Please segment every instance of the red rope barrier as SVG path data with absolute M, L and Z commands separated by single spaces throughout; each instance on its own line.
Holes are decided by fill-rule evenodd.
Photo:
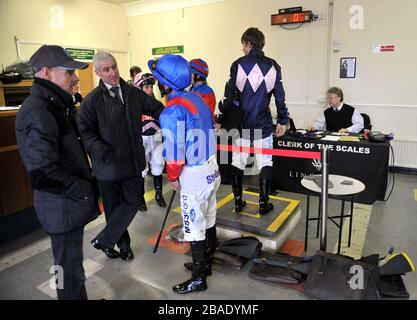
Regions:
M 320 160 L 321 156 L 320 152 L 312 151 L 302 151 L 283 149 L 256 148 L 251 147 L 235 146 L 230 145 L 218 144 L 218 151 L 225 151 L 237 153 L 243 153 L 262 154 L 283 157 L 297 158 L 314 159 Z

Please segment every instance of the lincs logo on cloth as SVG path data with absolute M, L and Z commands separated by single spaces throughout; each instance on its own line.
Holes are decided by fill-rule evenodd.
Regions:
M 319 171 L 320 171 L 322 167 L 322 164 L 320 160 L 314 159 L 312 163 L 312 164 L 318 172 Z

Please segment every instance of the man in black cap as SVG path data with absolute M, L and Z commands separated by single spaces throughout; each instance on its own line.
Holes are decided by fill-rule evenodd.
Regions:
M 81 137 L 87 149 L 91 154 L 93 172 L 98 181 L 107 223 L 106 227 L 92 240 L 92 244 L 96 249 L 101 250 L 111 259 L 120 257 L 125 260 L 130 260 L 134 258 L 133 252 L 130 246 L 131 240 L 127 229 L 138 210 L 143 209 L 143 204 L 141 200 L 143 192 L 143 181 L 142 172 L 146 166 L 145 153 L 141 134 L 142 130 L 142 113 L 157 120 L 164 108 L 163 104 L 137 88 L 129 85 L 120 77 L 116 59 L 109 52 L 98 52 L 94 57 L 93 61 L 96 75 L 100 78 L 99 85 L 85 97 L 77 114 L 77 122 Z M 120 252 L 114 249 L 115 244 L 119 247 Z
M 87 64 L 75 61 L 69 57 L 62 47 L 44 45 L 34 53 L 30 60 L 35 76 L 29 97 L 24 101 L 16 118 L 16 135 L 22 160 L 28 172 L 32 187 L 34 191 L 34 206 L 40 222 L 45 231 L 50 235 L 55 266 L 58 281 L 56 285 L 58 300 L 83 300 L 87 298 L 83 265 L 83 244 L 84 226 L 98 216 L 98 204 L 92 181 L 92 176 L 86 156 L 74 131 L 74 126 L 68 118 L 68 110 L 73 104 L 71 93 L 73 85 L 78 79 L 73 70 L 87 68 Z

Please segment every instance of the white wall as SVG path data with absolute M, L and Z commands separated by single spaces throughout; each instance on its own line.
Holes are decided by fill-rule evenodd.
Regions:
M 330 74 L 331 82 L 343 88 L 346 94 L 346 101 L 358 108 L 360 112 L 364 112 L 370 115 L 375 129 L 385 132 L 394 132 L 395 138 L 402 139 L 417 140 L 417 65 L 416 61 L 417 47 L 417 0 L 403 0 L 399 1 L 383 0 L 335 0 L 333 39 L 341 40 L 342 47 L 339 53 L 332 53 L 332 61 Z M 357 75 L 355 79 L 338 79 L 340 57 L 357 57 Z M 350 26 L 351 15 L 349 11 L 351 6 L 360 4 L 364 10 L 364 29 L 352 30 Z M 372 53 L 372 45 L 395 45 L 395 51 L 378 54 Z
M 233 0 L 167 12 L 127 18 L 121 7 L 97 0 L 82 1 L 78 0 L 0 0 L 0 63 L 7 65 L 16 60 L 15 36 L 22 40 L 86 47 L 107 48 L 124 51 L 131 50 L 131 63 L 128 54 L 117 54 L 122 75 L 126 79 L 130 64 L 136 64 L 147 70 L 146 62 L 151 58 L 151 48 L 174 45 L 185 45 L 185 58 L 201 57 L 209 63 L 210 69 L 209 81 L 216 93 L 218 100 L 222 97 L 224 84 L 228 78 L 230 64 L 242 54 L 240 38 L 245 29 L 252 26 L 260 28 L 266 36 L 265 54 L 277 60 L 281 66 L 289 111 L 294 118 L 298 127 L 308 127 L 322 111 L 324 107 L 322 100 L 328 85 L 338 85 L 345 91 L 345 101 L 370 115 L 375 129 L 394 132 L 396 139 L 417 140 L 417 64 L 415 58 L 417 47 L 417 0 L 334 0 L 333 15 L 329 8 L 329 0 L 275 0 Z M 301 4 L 305 10 L 310 9 L 321 18 L 317 21 L 303 26 L 297 30 L 289 31 L 270 25 L 270 15 L 277 12 L 279 8 L 289 7 Z M 338 79 L 340 57 L 357 56 L 357 75 L 355 79 Z M 364 10 L 364 30 L 354 30 L 350 29 L 351 5 L 361 5 Z M 63 29 L 51 28 L 52 5 L 60 5 L 64 10 L 65 25 Z M 396 45 L 396 52 L 376 55 L 371 52 L 374 44 Z M 38 46 L 22 45 L 22 56 L 27 59 Z M 340 52 L 332 52 L 331 40 L 341 40 Z
M 83 1 L 79 0 L 0 0 L 0 39 L 1 43 L 0 62 L 6 66 L 12 63 L 17 59 L 17 55 L 14 37 L 24 41 L 40 43 L 55 44 L 65 46 L 75 46 L 93 48 L 111 49 L 128 52 L 127 16 L 120 6 L 96 0 Z M 129 66 L 129 54 L 115 54 L 119 60 L 121 75 L 127 78 Z M 39 44 L 32 45 L 23 44 L 20 46 L 22 59 L 27 59 L 39 48 Z M 63 21 L 62 29 L 58 22 Z
M 240 41 L 241 35 L 247 27 L 255 26 L 261 29 L 266 37 L 265 54 L 276 59 L 281 66 L 289 111 L 294 118 L 298 127 L 308 127 L 324 109 L 323 98 L 328 85 L 338 85 L 345 91 L 345 101 L 357 107 L 360 112 L 368 113 L 376 130 L 394 132 L 396 138 L 417 141 L 417 101 L 416 97 L 417 81 L 417 64 L 414 57 L 417 49 L 417 37 L 415 32 L 417 25 L 417 1 L 413 0 L 392 1 L 388 0 L 334 0 L 334 9 L 330 11 L 329 0 L 302 1 L 232 0 L 224 2 L 168 12 L 128 18 L 130 34 L 129 39 L 129 46 L 132 51 L 132 62 L 146 69 L 146 61 L 151 58 L 151 48 L 174 45 L 185 45 L 185 58 L 201 57 L 209 63 L 210 70 L 209 81 L 215 91 L 218 98 L 222 97 L 224 84 L 228 77 L 230 64 L 237 58 L 242 55 Z M 303 26 L 297 30 L 289 31 L 270 25 L 270 15 L 277 12 L 279 8 L 291 7 L 295 5 L 302 5 L 305 10 L 311 10 L 320 17 L 318 21 Z M 357 75 L 355 79 L 339 79 L 339 58 L 347 56 L 357 57 Z M 364 30 L 351 30 L 350 25 L 351 15 L 350 10 L 352 5 L 361 5 L 364 10 Z M 395 53 L 372 54 L 372 44 L 396 45 Z M 333 52 L 331 44 L 333 40 L 341 40 L 340 52 Z
M 209 82 L 214 89 L 218 100 L 222 97 L 225 83 L 229 76 L 229 69 L 232 62 L 242 55 L 240 39 L 243 32 L 249 27 L 257 27 L 264 32 L 266 39 L 265 54 L 275 58 L 282 68 L 282 73 L 288 101 L 290 108 L 293 102 L 303 105 L 316 102 L 323 93 L 325 86 L 326 38 L 326 21 L 323 19 L 293 31 L 288 31 L 276 26 L 271 26 L 270 21 L 271 14 L 278 13 L 278 8 L 294 6 L 294 1 L 244 0 L 232 0 L 230 1 L 179 10 L 129 18 L 129 26 L 130 34 L 129 41 L 132 54 L 132 62 L 146 68 L 146 63 L 151 57 L 151 48 L 174 45 L 185 45 L 185 51 L 184 56 L 189 59 L 200 57 L 207 61 L 210 69 Z M 304 7 L 312 10 L 321 16 L 325 16 L 327 8 L 325 0 L 309 1 L 305 0 L 297 2 Z M 300 120 L 299 126 L 307 125 L 304 120 L 305 111 L 295 107 L 293 111 Z

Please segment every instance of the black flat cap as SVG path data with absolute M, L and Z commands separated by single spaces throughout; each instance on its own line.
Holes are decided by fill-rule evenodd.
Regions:
M 54 45 L 44 45 L 36 51 L 32 56 L 29 61 L 32 66 L 36 72 L 40 71 L 43 67 L 51 68 L 55 67 L 59 67 L 68 70 L 84 69 L 88 67 L 88 64 L 76 61 L 70 57 L 67 53 L 62 47 Z

